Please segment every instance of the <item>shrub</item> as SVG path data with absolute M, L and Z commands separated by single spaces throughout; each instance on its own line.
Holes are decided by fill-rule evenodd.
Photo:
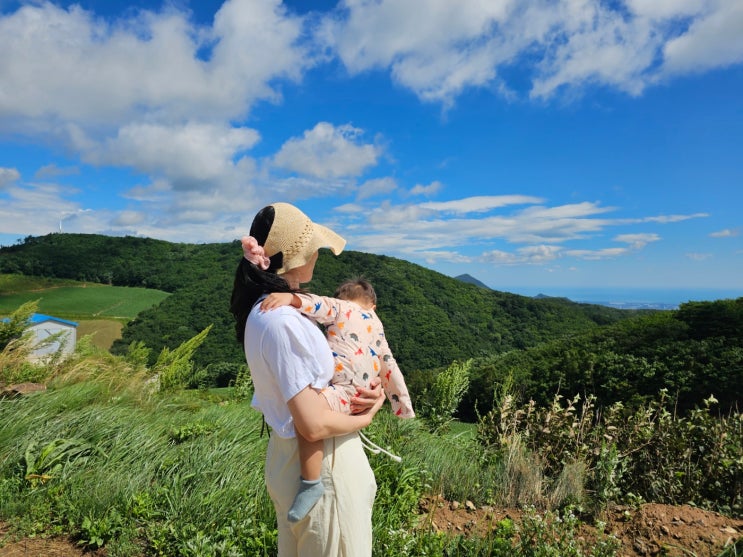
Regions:
M 594 411 L 594 397 L 574 398 L 564 403 L 558 394 L 548 408 L 537 408 L 533 400 L 519 408 L 510 394 L 504 395 L 492 410 L 480 419 L 478 426 L 478 440 L 506 469 L 505 485 L 511 486 L 509 496 L 520 502 L 524 472 L 537 466 L 549 488 L 544 504 L 549 507 L 579 502 L 583 497 L 580 492 L 585 490 L 594 507 L 601 507 L 608 501 L 632 494 L 645 500 L 670 504 L 693 503 L 701 507 L 739 515 L 743 512 L 743 419 L 740 413 L 732 412 L 727 416 L 714 416 L 712 410 L 716 401 L 712 396 L 704 401 L 704 407 L 693 409 L 686 417 L 670 413 L 667 393 L 662 390 L 658 397 L 632 412 L 627 412 L 621 403 L 616 403 L 602 412 Z M 528 466 L 518 465 L 519 459 L 529 460 Z
M 468 360 L 464 362 L 454 362 L 445 370 L 436 375 L 431 387 L 422 395 L 421 414 L 433 432 L 442 432 L 446 430 L 452 420 L 462 399 L 469 387 L 469 377 L 472 360 Z

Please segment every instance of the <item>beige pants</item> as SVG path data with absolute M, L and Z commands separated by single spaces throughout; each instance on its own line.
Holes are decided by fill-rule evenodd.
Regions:
M 300 469 L 296 439 L 284 439 L 275 434 L 271 435 L 268 445 L 265 472 L 267 489 L 276 509 L 278 525 L 278 557 L 369 557 L 372 552 L 372 507 L 376 491 L 376 482 L 357 433 L 325 440 L 321 478 L 325 488 L 323 496 L 306 517 L 299 522 L 291 523 L 287 520 L 287 513 L 299 488 Z

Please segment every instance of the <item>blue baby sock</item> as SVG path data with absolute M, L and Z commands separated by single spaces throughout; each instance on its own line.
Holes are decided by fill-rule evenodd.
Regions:
M 324 486 L 321 479 L 313 480 L 307 480 L 300 478 L 301 482 L 299 490 L 295 497 L 291 507 L 288 512 L 288 520 L 295 523 L 305 517 L 321 497 L 324 491 Z

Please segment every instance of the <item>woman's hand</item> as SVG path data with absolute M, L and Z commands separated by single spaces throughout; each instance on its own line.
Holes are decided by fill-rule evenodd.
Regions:
M 357 395 L 351 398 L 351 414 L 371 413 L 373 417 L 385 401 L 385 394 L 381 384 L 381 380 L 377 377 L 370 381 L 369 388 L 358 387 L 357 391 Z

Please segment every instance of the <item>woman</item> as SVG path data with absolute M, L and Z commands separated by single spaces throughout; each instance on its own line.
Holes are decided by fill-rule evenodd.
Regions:
M 244 257 L 237 269 L 231 301 L 231 311 L 235 317 L 238 340 L 243 344 L 254 385 L 253 406 L 262 412 L 271 430 L 265 466 L 266 484 L 277 514 L 280 556 L 329 557 L 368 557 L 371 553 L 371 517 L 376 483 L 357 432 L 368 425 L 384 401 L 382 387 L 364 391 L 352 401 L 359 413 L 349 415 L 333 412 L 319 391 L 328 384 L 334 367 L 332 354 L 322 331 L 290 306 L 262 313 L 257 302 L 269 292 L 294 292 L 311 280 L 319 248 L 328 246 L 337 256 L 345 245 L 345 240 L 330 229 L 314 223 L 296 207 L 285 203 L 275 203 L 262 209 L 254 218 L 248 238 L 243 238 Z M 300 484 L 300 469 L 295 429 L 310 441 L 325 439 L 322 474 L 324 493 L 306 517 L 297 522 L 289 522 L 287 514 Z

